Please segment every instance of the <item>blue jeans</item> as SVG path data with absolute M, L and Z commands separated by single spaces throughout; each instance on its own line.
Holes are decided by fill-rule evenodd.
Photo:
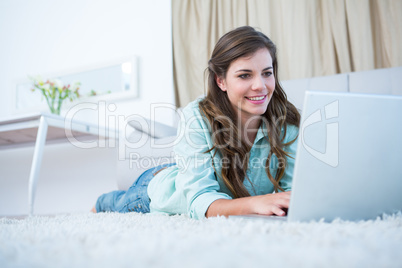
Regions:
M 105 212 L 107 211 L 124 213 L 131 212 L 135 212 L 148 213 L 150 210 L 149 206 L 150 204 L 150 199 L 147 192 L 147 188 L 149 183 L 154 176 L 154 172 L 155 173 L 159 171 L 163 168 L 168 167 L 174 165 L 174 163 L 157 166 L 147 170 L 139 176 L 139 177 L 127 191 L 121 190 L 108 193 L 101 195 L 98 199 L 95 206 L 97 212 Z

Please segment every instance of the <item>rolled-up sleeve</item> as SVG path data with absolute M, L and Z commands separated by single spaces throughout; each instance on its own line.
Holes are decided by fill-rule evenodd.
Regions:
M 211 204 L 218 199 L 232 199 L 229 195 L 220 191 L 220 187 L 215 175 L 211 153 L 204 153 L 212 147 L 211 135 L 206 123 L 201 116 L 198 109 L 194 107 L 186 107 L 183 111 L 178 129 L 178 136 L 177 143 L 174 150 L 178 172 L 176 179 L 176 186 L 178 191 L 182 191 L 185 197 L 187 204 L 187 211 L 189 216 L 196 219 L 200 219 L 205 218 L 205 214 Z

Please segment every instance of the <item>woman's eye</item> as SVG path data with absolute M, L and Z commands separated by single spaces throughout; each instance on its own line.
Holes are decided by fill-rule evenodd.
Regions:
M 265 72 L 262 74 L 266 77 L 268 77 L 272 75 L 272 72 Z
M 240 77 L 238 78 L 245 79 L 250 77 L 250 75 L 248 74 L 243 74 L 238 76 Z

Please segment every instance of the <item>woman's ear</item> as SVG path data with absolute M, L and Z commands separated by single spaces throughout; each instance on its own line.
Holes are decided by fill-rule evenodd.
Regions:
M 222 91 L 226 91 L 227 90 L 226 88 L 226 84 L 224 78 L 220 76 L 215 75 L 215 80 L 217 84 Z

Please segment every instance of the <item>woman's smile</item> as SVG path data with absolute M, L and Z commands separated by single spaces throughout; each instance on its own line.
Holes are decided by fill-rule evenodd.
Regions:
M 267 98 L 267 95 L 263 95 L 261 96 L 246 97 L 244 97 L 252 103 L 255 104 L 260 104 L 264 103 Z

